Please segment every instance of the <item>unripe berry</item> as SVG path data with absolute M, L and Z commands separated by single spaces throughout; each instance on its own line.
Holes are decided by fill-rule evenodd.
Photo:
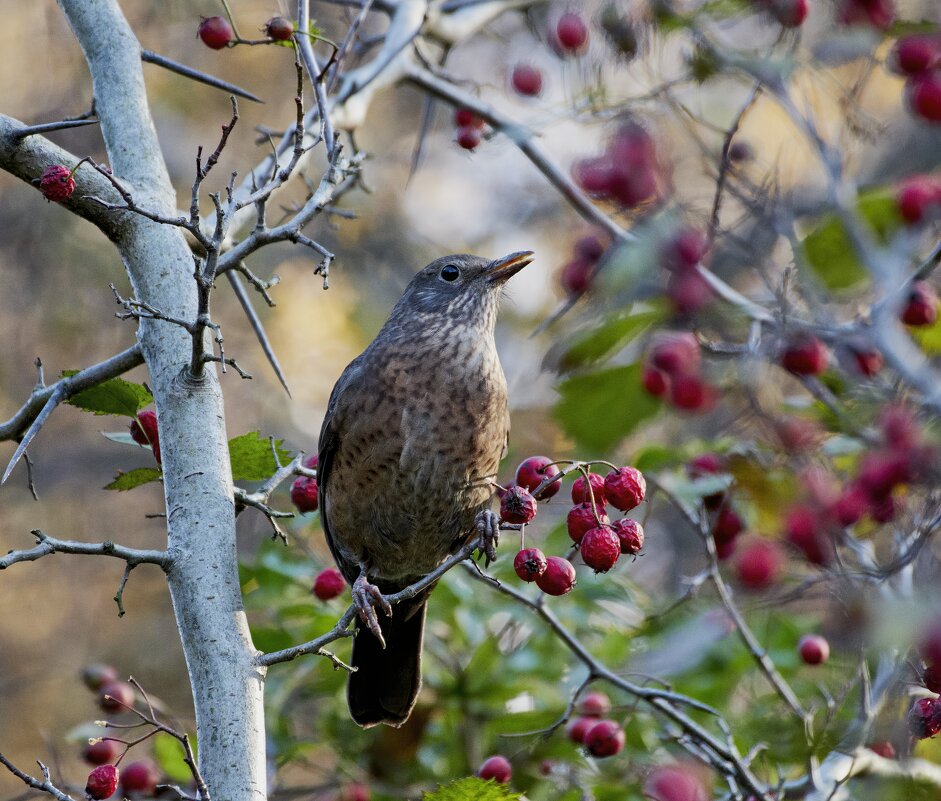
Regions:
M 133 686 L 126 682 L 120 681 L 116 681 L 102 686 L 99 692 L 99 705 L 101 709 L 107 712 L 118 712 L 126 710 L 129 707 L 133 706 L 136 694 Z
M 605 491 L 607 502 L 619 510 L 627 512 L 635 508 L 644 500 L 646 492 L 646 482 L 642 472 L 631 466 L 623 466 L 609 472 L 605 477 Z
M 933 122 L 941 122 L 941 76 L 933 72 L 915 77 L 911 80 L 908 95 L 909 103 L 913 112 L 924 119 Z
M 293 483 L 290 492 L 291 501 L 299 512 L 304 513 L 312 512 L 317 510 L 319 501 L 319 489 L 316 479 L 303 476 L 298 476 Z
M 457 128 L 473 127 L 480 128 L 484 127 L 485 121 L 470 109 L 462 107 L 455 109 L 454 116 L 454 121 Z
M 609 713 L 611 708 L 611 704 L 610 700 L 606 694 L 599 692 L 589 692 L 579 702 L 577 706 L 577 710 L 579 714 L 590 718 L 599 718 L 603 717 Z
M 590 529 L 581 540 L 580 548 L 583 561 L 597 573 L 608 572 L 617 562 L 621 553 L 621 542 L 618 536 L 610 526 L 601 526 Z
M 781 356 L 781 363 L 784 368 L 795 375 L 802 376 L 818 375 L 826 369 L 829 357 L 826 345 L 814 336 L 807 333 L 793 338 L 786 347 Z
M 521 63 L 515 66 L 512 73 L 511 82 L 514 89 L 520 95 L 531 97 L 537 96 L 542 92 L 543 80 L 541 71 L 533 65 Z
M 334 567 L 329 567 L 320 572 L 316 577 L 312 589 L 313 594 L 320 600 L 324 601 L 328 601 L 341 595 L 346 589 L 346 583 L 342 575 L 338 569 Z
M 559 274 L 559 282 L 567 295 L 579 295 L 586 291 L 591 285 L 594 271 L 594 264 L 585 258 L 577 257 L 566 263 Z
M 623 749 L 625 742 L 625 735 L 623 730 L 617 722 L 610 720 L 603 720 L 596 723 L 585 735 L 584 744 L 588 753 L 595 757 L 600 758 L 612 756 L 618 753 Z
M 474 150 L 480 144 L 482 136 L 478 127 L 468 126 L 457 129 L 456 140 L 459 146 L 467 150 Z
M 588 40 L 588 28 L 581 16 L 574 12 L 570 11 L 561 15 L 556 26 L 556 40 L 560 49 L 566 53 L 578 53 L 586 47 Z
M 542 456 L 534 456 L 526 459 L 518 466 L 515 477 L 515 483 L 525 488 L 539 500 L 547 500 L 555 495 L 561 489 L 561 481 L 555 481 L 545 487 L 539 495 L 535 495 L 536 490 L 544 480 L 557 476 L 560 472 L 559 468 L 548 457 Z
M 514 560 L 514 569 L 517 575 L 523 580 L 529 582 L 534 581 L 546 571 L 547 567 L 547 559 L 541 550 L 537 548 L 528 548 L 519 551 Z
M 220 16 L 213 16 L 207 18 L 203 18 L 197 30 L 197 34 L 206 46 L 217 50 L 225 48 L 235 37 L 232 27 L 228 20 Z
M 701 363 L 700 345 L 695 336 L 687 332 L 666 332 L 658 334 L 653 340 L 649 352 L 649 360 L 654 367 L 671 375 L 695 373 L 699 370 Z
M 913 326 L 925 326 L 933 324 L 938 318 L 938 296 L 933 286 L 924 281 L 915 281 L 910 291 L 907 303 L 902 312 L 901 318 L 904 323 Z
M 514 486 L 507 489 L 501 500 L 500 509 L 500 516 L 502 521 L 513 524 L 525 524 L 531 522 L 537 513 L 537 502 L 527 489 L 519 486 Z
M 561 557 L 551 556 L 547 558 L 547 568 L 536 580 L 537 588 L 550 595 L 560 596 L 569 592 L 575 587 L 576 581 L 575 569 L 569 561 Z
M 481 766 L 477 774 L 481 779 L 488 780 L 492 779 L 499 783 L 507 784 L 510 780 L 512 775 L 512 768 L 508 760 L 504 756 L 496 755 L 488 758 Z
M 606 525 L 610 522 L 602 504 L 593 506 L 589 503 L 582 503 L 574 506 L 570 509 L 566 519 L 568 533 L 573 542 L 579 543 L 590 529 L 600 525 Z
M 936 693 L 941 693 L 941 663 L 935 663 L 927 666 L 922 673 L 922 681 L 924 685 L 930 692 Z
M 156 790 L 156 786 L 160 778 L 160 774 L 156 765 L 150 760 L 139 760 L 125 766 L 121 773 L 121 787 L 125 793 L 147 796 L 153 796 Z
M 818 665 L 827 661 L 830 653 L 830 649 L 828 641 L 822 636 L 815 634 L 808 634 L 801 637 L 798 643 L 798 650 L 801 658 L 807 665 Z
M 619 539 L 620 545 L 620 550 L 622 554 L 636 555 L 644 547 L 645 535 L 642 525 L 638 521 L 628 518 L 623 518 L 614 522 L 612 527 Z
M 90 764 L 95 765 L 100 765 L 113 762 L 117 759 L 121 752 L 121 745 L 114 740 L 102 739 L 95 742 L 87 744 L 84 748 L 82 754 L 84 760 Z
M 85 789 L 86 795 L 95 801 L 109 798 L 116 792 L 119 780 L 119 770 L 114 765 L 106 764 L 95 768 L 89 773 Z
M 907 718 L 910 732 L 917 739 L 926 739 L 934 736 L 941 732 L 941 701 L 937 698 L 920 698 L 915 701 L 909 711 Z
M 597 722 L 597 718 L 593 717 L 579 717 L 569 721 L 566 727 L 566 734 L 571 741 L 578 744 L 583 744 L 587 733 Z
M 604 487 L 604 477 L 596 473 L 588 472 L 586 481 L 585 475 L 580 475 L 573 484 L 571 493 L 572 499 L 574 504 L 586 503 L 590 503 L 593 497 L 594 503 L 603 505 L 606 501 Z
M 266 22 L 264 30 L 268 37 L 277 41 L 286 41 L 292 39 L 294 32 L 293 24 L 286 18 L 280 16 L 276 16 L 271 18 Z
M 735 564 L 738 579 L 745 588 L 753 590 L 759 590 L 767 588 L 775 582 L 780 568 L 781 557 L 777 548 L 771 543 L 764 540 L 757 540 L 750 543 L 741 550 Z
M 62 165 L 50 165 L 44 169 L 39 180 L 39 187 L 41 192 L 47 200 L 58 202 L 66 200 L 74 193 L 75 183 L 72 172 L 66 167 Z
M 82 680 L 89 689 L 96 691 L 100 689 L 103 685 L 118 681 L 119 675 L 116 669 L 110 665 L 97 663 L 84 667 L 81 674 Z

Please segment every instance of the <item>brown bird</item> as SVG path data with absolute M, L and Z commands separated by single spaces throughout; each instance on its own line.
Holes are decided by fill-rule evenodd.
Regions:
M 318 473 L 322 523 L 334 560 L 352 588 L 358 617 L 347 700 L 353 719 L 362 726 L 403 724 L 409 716 L 421 685 L 421 649 L 428 590 L 392 608 L 383 598 L 423 578 L 478 531 L 485 536 L 487 557 L 493 559 L 499 520 L 489 508 L 497 467 L 505 450 L 509 429 L 506 382 L 495 346 L 494 331 L 501 288 L 508 279 L 533 260 L 528 250 L 492 261 L 473 255 L 451 255 L 432 262 L 414 277 L 373 342 L 345 370 L 333 389 L 320 436 Z

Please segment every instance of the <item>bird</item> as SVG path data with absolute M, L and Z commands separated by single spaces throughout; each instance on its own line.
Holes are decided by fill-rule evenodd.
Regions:
M 419 581 L 476 535 L 481 538 L 488 561 L 495 559 L 500 520 L 490 508 L 498 467 L 508 444 L 509 418 L 506 380 L 496 349 L 494 331 L 504 283 L 533 260 L 532 251 L 520 251 L 495 260 L 468 254 L 449 255 L 432 261 L 413 277 L 374 340 L 342 373 L 331 394 L 319 438 L 317 467 L 323 531 L 338 568 L 350 585 L 357 616 L 346 696 L 351 716 L 360 726 L 400 726 L 408 719 L 421 686 L 421 654 L 426 607 L 432 586 L 392 607 L 384 597 Z

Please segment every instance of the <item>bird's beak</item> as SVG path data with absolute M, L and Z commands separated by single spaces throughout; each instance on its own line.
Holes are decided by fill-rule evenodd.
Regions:
M 518 272 L 532 261 L 534 255 L 532 251 L 522 251 L 513 253 L 509 255 L 491 262 L 487 270 L 487 281 L 491 283 L 503 283 Z

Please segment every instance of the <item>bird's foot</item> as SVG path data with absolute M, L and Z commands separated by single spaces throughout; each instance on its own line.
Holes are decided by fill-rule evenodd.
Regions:
M 392 617 L 392 608 L 377 586 L 369 582 L 365 567 L 352 585 L 353 602 L 362 621 L 379 641 L 383 650 L 386 646 L 379 624 L 376 607 L 381 607 L 386 616 Z
M 490 509 L 480 511 L 475 518 L 475 527 L 480 537 L 480 550 L 486 555 L 486 566 L 496 559 L 496 551 L 499 541 L 499 516 Z

